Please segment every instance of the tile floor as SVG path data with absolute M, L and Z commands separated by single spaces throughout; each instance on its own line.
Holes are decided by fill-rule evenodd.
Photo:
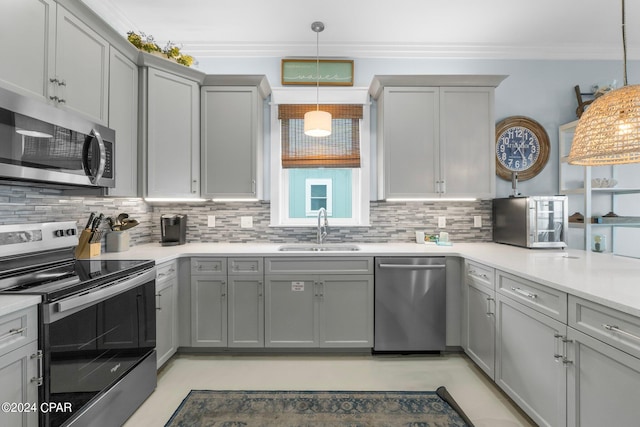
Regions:
M 165 365 L 159 373 L 157 389 L 127 422 L 124 427 L 163 426 L 191 389 L 238 390 L 425 390 L 434 391 L 440 384 L 445 386 L 477 427 L 531 427 L 535 425 L 519 411 L 467 357 L 461 354 L 449 354 L 440 356 L 416 356 L 316 355 L 260 356 L 177 355 Z

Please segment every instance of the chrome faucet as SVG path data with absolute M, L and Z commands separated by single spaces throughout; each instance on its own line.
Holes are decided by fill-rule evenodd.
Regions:
M 320 246 L 328 235 L 329 227 L 327 213 L 326 208 L 322 207 L 318 210 L 317 225 L 317 242 Z M 324 223 L 321 222 L 321 218 L 324 214 Z

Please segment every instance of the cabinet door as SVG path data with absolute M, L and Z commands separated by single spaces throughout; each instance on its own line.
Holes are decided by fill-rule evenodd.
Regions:
M 55 73 L 53 77 L 59 81 L 51 91 L 58 97 L 57 104 L 69 109 L 86 115 L 104 124 L 108 123 L 108 100 L 109 44 L 93 30 L 61 6 L 57 6 L 56 37 Z
M 38 404 L 38 388 L 35 382 L 30 381 L 37 377 L 37 359 L 35 356 L 38 350 L 36 340 L 31 343 L 5 354 L 0 355 L 0 385 L 0 401 L 11 403 L 23 403 Z M 0 424 L 4 427 L 36 427 L 38 424 L 38 411 L 28 412 L 3 412 L 0 415 Z
M 10 51 L 20 56 L 12 60 L 7 57 L 0 62 L 0 84 L 10 90 L 43 99 L 47 98 L 48 78 L 54 64 L 55 28 L 56 4 L 51 0 L 3 0 L 0 18 L 0 40 L 10 44 Z
M 199 92 L 197 83 L 193 81 L 165 72 L 147 68 L 147 97 L 146 102 L 147 118 L 147 197 L 199 198 Z
M 266 286 L 265 293 L 265 347 L 317 347 L 319 342 L 317 305 L 318 283 L 314 276 L 303 275 L 293 276 L 275 276 L 267 277 L 265 281 Z
M 497 345 L 495 381 L 514 401 L 522 409 L 540 426 L 562 427 L 566 425 L 566 372 L 563 364 L 556 361 L 555 355 L 560 354 L 561 340 L 560 336 L 566 336 L 566 325 L 497 293 Z
M 482 286 L 471 283 L 467 283 L 466 288 L 466 302 L 467 314 L 465 317 L 465 325 L 467 332 L 465 346 L 465 352 L 490 378 L 495 379 L 495 291 L 490 290 Z
M 229 278 L 228 322 L 228 347 L 264 347 L 264 284 L 263 279 L 249 276 L 235 276 Z
M 207 276 L 192 276 L 191 281 L 191 343 L 193 347 L 227 347 L 227 283 L 225 277 Z
M 439 88 L 420 87 L 412 88 L 400 88 L 392 87 L 384 89 L 381 111 L 383 152 L 379 159 L 383 162 L 385 198 L 405 198 L 438 197 L 439 182 Z
M 637 392 L 640 385 L 640 360 L 571 328 L 568 328 L 568 356 L 570 362 L 567 369 L 568 399 L 568 427 L 592 427 L 609 425 L 628 426 L 637 425 L 640 418 L 640 406 L 638 402 Z
M 116 179 L 116 187 L 109 189 L 109 196 L 132 197 L 138 196 L 137 176 L 138 166 L 137 162 L 138 144 L 138 66 L 112 48 L 110 57 L 109 88 L 109 127 L 116 131 L 117 139 L 117 146 L 115 151 Z
M 258 125 L 262 123 L 257 88 L 249 87 L 203 87 L 201 92 L 202 100 L 202 147 L 201 152 L 202 196 L 206 198 L 257 198 L 257 159 L 258 139 L 262 131 Z
M 467 197 L 490 198 L 495 197 L 495 157 L 494 153 L 495 131 L 493 107 L 494 101 L 494 88 L 441 87 L 440 92 L 440 132 L 441 189 L 444 197 Z
M 357 276 L 352 275 L 336 276 L 319 276 L 319 330 L 321 347 L 358 347 L 369 348 L 373 347 L 373 303 L 374 297 L 373 276 Z
M 156 295 L 156 337 L 157 367 L 160 368 L 177 351 L 177 283 L 173 280 L 169 280 L 168 283 L 157 282 L 156 286 L 157 290 Z

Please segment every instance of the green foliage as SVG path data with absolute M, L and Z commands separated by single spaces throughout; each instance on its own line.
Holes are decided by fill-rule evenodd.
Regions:
M 157 52 L 162 54 L 168 58 L 188 67 L 192 65 L 194 61 L 193 57 L 180 52 L 180 48 L 170 41 L 167 44 L 164 48 L 160 48 L 155 42 L 153 36 L 142 33 L 138 34 L 133 31 L 129 31 L 127 34 L 127 40 L 140 50 L 150 53 Z

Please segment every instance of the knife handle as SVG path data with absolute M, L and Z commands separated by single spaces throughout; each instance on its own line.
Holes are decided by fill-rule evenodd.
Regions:
M 91 212 L 89 219 L 85 228 L 86 229 L 90 229 L 92 227 L 95 216 L 95 212 Z

